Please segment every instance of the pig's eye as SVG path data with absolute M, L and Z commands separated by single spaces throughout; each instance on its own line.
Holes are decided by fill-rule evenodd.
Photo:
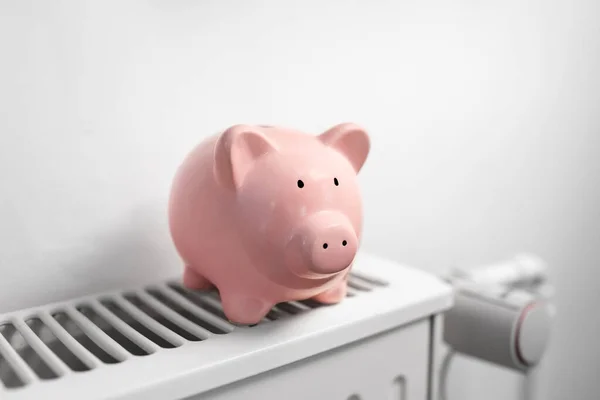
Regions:
M 304 182 L 302 180 L 298 180 L 297 182 L 297 186 L 300 188 L 303 188 L 304 186 Z
M 335 186 L 339 186 L 339 182 L 337 178 L 334 178 L 334 182 Z

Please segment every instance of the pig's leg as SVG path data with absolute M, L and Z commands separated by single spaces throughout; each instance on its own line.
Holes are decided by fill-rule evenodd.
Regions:
M 347 280 L 343 279 L 333 287 L 315 296 L 312 299 L 318 302 L 327 304 L 331 304 L 338 303 L 342 301 L 346 295 L 347 289 Z
M 275 304 L 256 298 L 257 297 L 246 296 L 239 293 L 231 293 L 225 290 L 221 296 L 221 299 L 224 312 L 230 321 L 239 325 L 251 325 L 259 323 L 273 307 Z
M 188 265 L 184 268 L 183 281 L 183 285 L 189 289 L 200 290 L 207 290 L 213 287 L 212 283 L 202 276 L 195 271 Z

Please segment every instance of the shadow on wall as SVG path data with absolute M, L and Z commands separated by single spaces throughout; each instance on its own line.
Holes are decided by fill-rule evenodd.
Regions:
M 78 271 L 75 278 L 88 288 L 87 292 L 101 288 L 117 287 L 130 283 L 136 284 L 152 282 L 177 272 L 181 266 L 170 237 L 166 215 L 166 207 L 146 206 L 139 207 L 131 213 L 130 217 L 111 231 L 105 232 L 89 239 L 93 252 L 82 259 L 75 262 L 81 266 L 71 269 Z M 109 264 L 113 268 L 109 271 L 118 271 L 118 274 L 108 274 L 104 271 Z
M 21 293 L 20 303 L 26 301 L 29 307 L 53 301 L 60 300 L 128 287 L 134 287 L 178 276 L 182 273 L 182 264 L 175 250 L 169 233 L 166 215 L 166 205 L 139 205 L 129 216 L 121 218 L 111 229 L 83 238 L 71 247 L 62 249 L 58 252 L 46 253 L 43 260 L 46 268 L 51 268 L 57 272 L 44 283 L 49 290 L 39 294 L 39 284 L 35 278 L 28 281 L 32 284 Z M 4 305 L 0 312 L 13 309 L 9 303 L 8 308 Z

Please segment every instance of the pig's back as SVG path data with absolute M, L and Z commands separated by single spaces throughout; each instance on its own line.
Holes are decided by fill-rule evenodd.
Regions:
M 214 148 L 219 135 L 215 135 L 202 142 L 190 152 L 176 173 L 171 190 L 171 196 L 169 202 L 169 221 L 172 238 L 179 253 L 187 265 L 191 265 L 195 268 L 205 268 L 212 269 L 211 265 L 217 262 L 222 264 L 231 252 L 231 247 L 227 253 L 224 243 L 235 243 L 235 225 L 232 220 L 235 193 L 225 189 L 217 184 L 213 171 Z
M 299 151 L 306 152 L 317 151 L 322 148 L 322 144 L 316 137 L 316 136 L 292 129 L 273 126 L 266 126 L 262 127 L 263 133 L 270 139 L 271 139 L 281 152 L 286 153 L 290 153 Z

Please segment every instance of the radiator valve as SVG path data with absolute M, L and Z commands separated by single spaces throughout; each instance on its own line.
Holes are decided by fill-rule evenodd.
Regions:
M 510 261 L 469 271 L 457 270 L 449 278 L 455 289 L 455 305 L 444 316 L 444 340 L 454 352 L 478 358 L 495 364 L 525 372 L 539 363 L 549 342 L 552 323 L 555 312 L 554 306 L 550 301 L 551 291 L 546 282 L 546 266 L 539 258 L 527 255 L 521 255 Z

